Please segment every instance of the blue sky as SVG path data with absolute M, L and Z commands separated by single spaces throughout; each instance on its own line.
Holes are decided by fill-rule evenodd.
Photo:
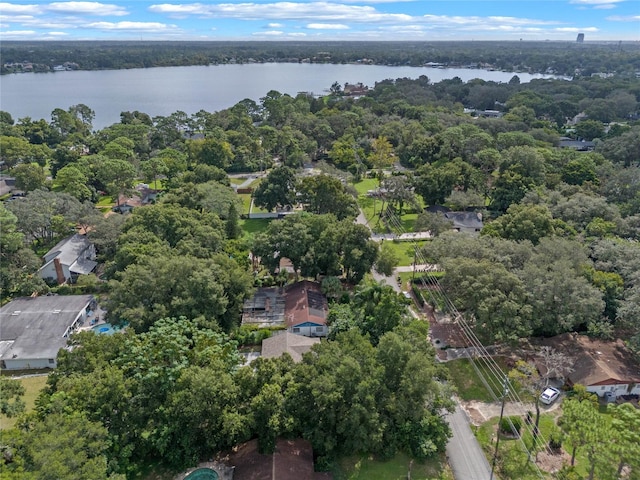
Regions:
M 618 40 L 640 41 L 640 0 L 504 0 L 500 1 L 468 0 L 415 1 L 407 0 L 337 0 L 333 1 L 273 0 L 231 0 L 194 2 L 133 0 L 97 1 L 61 1 L 23 0 L 4 2 L 0 1 L 0 40 L 325 40 L 426 40 L 551 40 L 574 41 L 578 32 L 584 33 L 586 41 Z

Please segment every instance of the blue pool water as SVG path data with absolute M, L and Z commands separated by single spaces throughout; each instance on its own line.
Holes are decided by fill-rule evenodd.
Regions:
M 218 480 L 219 478 L 218 474 L 214 470 L 207 468 L 198 468 L 185 477 L 185 480 Z
M 116 329 L 109 323 L 104 323 L 106 324 L 102 324 L 94 326 L 91 330 L 99 334 L 102 334 L 111 335 L 116 332 Z

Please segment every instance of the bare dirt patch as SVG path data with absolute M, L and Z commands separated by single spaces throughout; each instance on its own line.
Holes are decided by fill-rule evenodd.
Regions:
M 540 470 L 551 473 L 554 473 L 560 470 L 564 464 L 569 464 L 571 458 L 569 454 L 563 451 L 563 452 L 556 454 L 550 454 L 546 452 L 538 452 L 537 459 L 536 463 L 540 469 Z

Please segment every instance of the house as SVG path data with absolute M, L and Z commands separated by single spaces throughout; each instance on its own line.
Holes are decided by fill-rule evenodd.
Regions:
M 86 236 L 79 234 L 74 234 L 58 243 L 44 255 L 44 265 L 39 269 L 38 273 L 41 278 L 46 279 L 55 280 L 59 285 L 68 282 L 74 283 L 79 275 L 89 274 L 97 267 L 95 246 L 88 240 Z
M 260 328 L 277 327 L 284 327 L 291 333 L 312 337 L 323 337 L 328 335 L 328 328 L 326 322 L 328 307 L 326 297 L 322 294 L 318 283 L 305 280 L 287 286 L 283 289 L 275 287 L 258 289 L 253 297 L 244 302 L 242 320 L 242 325 L 253 325 Z
M 323 337 L 328 335 L 327 319 L 328 311 L 328 305 L 326 297 L 322 293 L 318 283 L 305 280 L 285 287 L 285 324 L 287 328 L 291 333 L 313 337 Z
M 75 295 L 69 296 L 49 295 L 51 296 L 17 298 L 0 308 L 0 368 L 10 370 L 56 368 L 56 356 L 60 349 L 66 346 L 69 335 L 85 322 L 95 309 L 96 303 L 92 295 Z
M 566 381 L 568 385 L 580 384 L 585 386 L 588 391 L 602 397 L 607 394 L 617 398 L 624 395 L 640 395 L 640 365 L 635 361 L 622 340 L 614 341 L 606 341 L 598 340 L 574 333 L 566 333 L 544 340 L 544 344 L 564 353 L 571 359 L 573 371 L 567 375 Z
M 313 338 L 295 334 L 286 331 L 276 333 L 273 336 L 262 341 L 262 351 L 261 356 L 265 358 L 276 358 L 281 356 L 287 352 L 292 358 L 295 363 L 301 362 L 303 354 L 309 352 L 314 344 L 320 343 L 320 338 Z
M 259 454 L 257 440 L 253 439 L 236 447 L 230 452 L 218 456 L 217 461 L 234 467 L 233 480 L 313 480 L 332 479 L 331 473 L 314 472 L 314 459 L 313 450 L 310 442 L 302 439 L 277 439 L 274 454 Z
M 145 184 L 138 184 L 135 188 L 135 194 L 131 196 L 120 195 L 118 198 L 118 204 L 111 209 L 114 211 L 120 213 L 130 213 L 135 208 L 154 203 L 156 201 L 160 191 L 149 188 L 149 185 Z
M 595 147 L 595 143 L 591 141 L 579 140 L 575 140 L 568 137 L 561 137 L 559 140 L 558 147 L 572 149 L 578 151 L 592 151 Z
M 453 223 L 453 229 L 459 232 L 474 234 L 478 234 L 482 230 L 483 226 L 482 214 L 477 212 L 446 212 L 442 215 Z

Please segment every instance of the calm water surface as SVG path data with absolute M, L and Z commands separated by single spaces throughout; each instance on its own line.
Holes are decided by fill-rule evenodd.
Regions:
M 137 110 L 153 116 L 160 115 L 166 116 L 179 110 L 192 114 L 202 109 L 213 112 L 227 108 L 246 98 L 257 101 L 269 91 L 274 90 L 294 96 L 301 91 L 323 94 L 336 80 L 339 84 L 360 82 L 372 87 L 379 81 L 404 77 L 414 79 L 425 74 L 433 83 L 458 76 L 465 81 L 477 78 L 499 82 L 508 82 L 515 73 L 469 69 L 440 69 L 424 67 L 399 67 L 356 65 L 270 63 L 263 64 L 172 67 L 102 71 L 76 71 L 41 74 L 13 74 L 0 77 L 0 109 L 7 111 L 16 119 L 27 117 L 50 120 L 50 114 L 56 108 L 67 108 L 80 102 L 95 110 L 94 128 L 99 129 L 120 121 L 120 112 Z M 549 78 L 549 75 L 518 73 L 522 83 L 527 82 L 534 78 Z

